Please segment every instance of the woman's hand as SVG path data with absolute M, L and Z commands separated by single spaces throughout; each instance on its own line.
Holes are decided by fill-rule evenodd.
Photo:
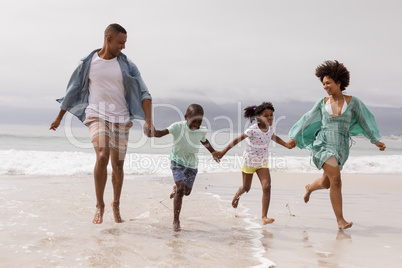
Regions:
M 383 143 L 379 141 L 378 140 L 375 144 L 379 149 L 380 151 L 384 151 L 386 147 L 387 146 Z
M 296 147 L 297 143 L 297 141 L 293 139 L 291 139 L 286 143 L 285 147 L 287 147 L 289 149 L 294 149 L 292 148 Z

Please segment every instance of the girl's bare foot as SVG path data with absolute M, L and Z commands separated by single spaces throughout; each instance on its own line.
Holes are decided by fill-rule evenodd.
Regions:
M 236 194 L 233 199 L 232 202 L 232 206 L 233 208 L 237 208 L 240 197 L 241 196 L 237 196 L 237 194 Z
M 349 222 L 349 223 L 345 221 L 341 221 L 343 222 L 338 222 L 338 228 L 341 230 L 351 228 L 353 224 L 353 222 Z
M 119 203 L 120 202 L 112 202 L 111 204 L 113 212 L 114 217 L 114 221 L 117 223 L 122 223 L 123 221 L 120 214 Z
M 264 217 L 262 219 L 262 224 L 264 225 L 273 223 L 275 220 L 276 219 Z
M 303 198 L 304 198 L 304 202 L 307 203 L 309 201 L 310 195 L 312 192 L 310 190 L 310 184 L 306 184 L 308 185 L 305 185 L 306 192 Z
M 176 219 L 173 223 L 173 227 L 174 231 L 178 232 L 181 231 L 180 222 L 178 219 L 176 222 Z
M 173 185 L 173 189 L 172 192 L 169 197 L 171 198 L 169 199 L 173 199 L 175 197 L 176 191 L 176 185 Z
M 102 207 L 98 207 L 97 205 L 97 209 L 93 219 L 93 223 L 96 224 L 101 224 L 103 221 L 104 208 Z

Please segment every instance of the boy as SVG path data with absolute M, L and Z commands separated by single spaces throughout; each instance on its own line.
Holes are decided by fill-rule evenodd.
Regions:
M 198 169 L 198 159 L 197 155 L 199 150 L 200 143 L 204 145 L 211 154 L 215 151 L 209 142 L 206 138 L 207 129 L 201 125 L 204 113 L 202 106 L 195 104 L 191 104 L 187 109 L 185 116 L 185 121 L 178 122 L 174 123 L 164 130 L 155 130 L 154 136 L 159 138 L 169 134 L 173 134 L 173 144 L 172 151 L 170 155 L 172 172 L 175 183 L 170 198 L 174 198 L 174 216 L 173 227 L 174 231 L 181 231 L 179 217 L 181 209 L 183 196 L 186 195 L 186 196 L 190 195 Z

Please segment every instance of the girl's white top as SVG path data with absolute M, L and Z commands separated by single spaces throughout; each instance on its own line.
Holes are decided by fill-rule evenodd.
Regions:
M 258 128 L 258 123 L 252 125 L 244 132 L 248 137 L 246 140 L 247 144 L 246 149 L 243 155 L 243 165 L 250 167 L 258 167 L 268 163 L 268 147 L 274 133 L 274 127 L 270 126 L 268 131 L 266 132 L 261 131 L 259 127 Z

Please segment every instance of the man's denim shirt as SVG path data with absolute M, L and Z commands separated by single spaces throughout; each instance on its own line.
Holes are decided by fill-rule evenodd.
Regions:
M 86 117 L 85 110 L 88 105 L 89 89 L 89 71 L 93 55 L 101 49 L 97 49 L 88 56 L 82 59 L 82 63 L 78 66 L 72 75 L 68 84 L 65 96 L 62 98 L 56 100 L 61 103 L 61 109 L 69 111 L 76 116 L 83 122 Z M 152 100 L 151 96 L 145 84 L 142 79 L 139 71 L 137 67 L 134 63 L 127 59 L 126 55 L 121 52 L 117 59 L 121 69 L 123 78 L 123 82 L 126 94 L 126 99 L 130 116 L 130 120 L 137 119 L 141 119 L 145 120 L 145 115 L 142 106 L 142 101 L 146 99 Z

